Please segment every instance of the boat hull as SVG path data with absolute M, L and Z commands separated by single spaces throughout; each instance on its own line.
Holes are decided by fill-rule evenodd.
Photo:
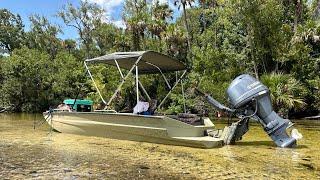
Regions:
M 209 129 L 213 129 L 213 125 L 208 125 L 195 126 L 181 122 L 166 116 L 147 116 L 122 113 L 85 112 L 52 112 L 46 120 L 51 127 L 56 130 L 63 133 L 77 134 L 82 135 L 103 137 L 117 139 L 165 144 L 196 147 L 207 148 L 221 147 L 223 144 L 223 139 L 205 136 L 205 130 Z

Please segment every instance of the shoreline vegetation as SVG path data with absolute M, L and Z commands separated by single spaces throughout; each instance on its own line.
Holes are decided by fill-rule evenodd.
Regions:
M 195 86 L 210 94 L 218 100 L 226 104 L 225 91 L 231 81 L 238 75 L 246 73 L 253 75 L 269 87 L 275 110 L 285 117 L 296 118 L 318 115 L 320 107 L 320 7 L 317 1 L 279 1 L 275 0 L 265 1 L 261 0 L 251 1 L 213 1 L 173 0 L 176 9 L 182 10 L 181 16 L 174 18 L 172 7 L 165 3 L 151 3 L 147 1 L 137 1 L 125 0 L 122 15 L 126 28 L 120 28 L 103 20 L 106 13 L 99 5 L 85 1 L 81 1 L 78 6 L 67 4 L 57 12 L 56 18 L 61 19 L 67 27 L 78 31 L 78 39 L 61 39 L 57 36 L 63 32 L 59 26 L 50 22 L 48 18 L 35 14 L 30 15 L 30 27 L 26 28 L 19 14 L 14 14 L 8 9 L 0 9 L 0 107 L 11 107 L 11 112 L 42 112 L 61 103 L 64 99 L 77 97 L 91 99 L 98 105 L 101 101 L 92 83 L 86 75 L 83 60 L 117 51 L 129 51 L 152 50 L 169 55 L 186 64 L 190 70 L 184 82 L 187 110 L 192 113 L 213 115 L 217 112 L 202 99 L 193 94 L 190 89 Z M 106 99 L 110 97 L 120 79 L 116 67 L 99 66 L 92 69 L 97 85 Z M 116 109 L 133 108 L 135 101 L 135 93 L 130 80 L 125 85 L 112 106 Z M 142 76 L 140 80 L 145 85 L 146 90 L 153 92 L 154 98 L 162 99 L 166 91 L 163 80 L 157 74 L 146 77 Z M 181 94 L 181 89 L 177 88 L 164 105 L 163 113 L 177 113 L 183 111 L 183 98 Z M 175 74 L 169 74 L 169 83 L 173 83 L 175 79 Z

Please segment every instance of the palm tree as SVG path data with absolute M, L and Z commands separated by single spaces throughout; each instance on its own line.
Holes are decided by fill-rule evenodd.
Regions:
M 147 27 L 147 23 L 149 20 L 148 8 L 147 3 L 143 0 L 135 0 L 131 1 L 125 1 L 124 9 L 123 14 L 126 25 L 128 29 L 132 34 L 134 50 L 140 50 L 140 40 L 144 41 L 143 42 L 144 47 L 145 45 L 145 40 L 144 35 L 145 37 L 145 31 Z
M 186 54 L 185 50 L 185 45 L 187 42 L 187 33 L 181 29 L 179 29 L 176 25 L 172 24 L 170 24 L 167 28 L 161 35 L 164 39 L 166 43 L 168 52 L 167 51 L 168 55 L 178 58 L 176 57 L 182 56 L 185 54 Z
M 164 21 L 168 19 L 173 19 L 173 10 L 169 8 L 169 5 L 167 4 L 159 4 L 159 1 L 157 1 L 155 5 L 153 7 L 153 15 L 155 18 L 160 19 Z
M 168 4 L 159 4 L 159 1 L 157 1 L 156 4 L 153 5 L 152 10 L 152 19 L 148 29 L 149 29 L 152 34 L 158 37 L 160 41 L 159 41 L 161 44 L 161 33 L 165 31 L 168 25 L 167 19 L 173 19 L 173 10 L 169 8 Z
M 217 6 L 218 6 L 217 0 L 199 0 L 200 5 L 204 8 L 211 8 L 212 7 L 213 8 Z
M 271 98 L 273 103 L 273 107 L 274 107 L 276 111 L 282 111 L 283 114 L 287 115 L 290 109 L 299 109 L 303 108 L 306 104 L 303 98 L 306 93 L 306 88 L 297 80 L 290 75 L 289 74 L 275 73 L 270 73 L 272 74 L 268 74 L 261 76 L 261 81 L 268 87 L 269 87 Z
M 145 20 L 139 15 L 137 16 L 136 16 L 126 19 L 126 25 L 129 31 L 133 32 L 132 33 L 133 40 L 134 50 L 141 50 L 140 45 L 140 40 L 142 40 L 144 45 L 144 33 L 147 26 L 147 24 Z
M 75 41 L 71 39 L 67 39 L 63 41 L 62 40 L 63 47 L 67 50 L 70 55 L 72 51 L 75 50 L 76 46 L 76 41 Z
M 182 6 L 184 17 L 184 21 L 185 27 L 187 31 L 187 39 L 189 51 L 191 51 L 190 36 L 190 31 L 187 19 L 186 8 L 187 5 L 191 6 L 194 1 L 195 0 L 174 0 L 174 5 L 177 6 L 179 11 Z
M 130 38 L 127 33 L 128 32 L 124 31 L 121 29 L 122 30 L 118 30 L 117 34 L 116 32 L 115 41 L 115 49 L 118 51 L 130 51 Z

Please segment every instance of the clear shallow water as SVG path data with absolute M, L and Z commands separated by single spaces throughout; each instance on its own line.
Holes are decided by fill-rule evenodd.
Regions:
M 86 179 L 90 178 L 109 179 L 122 179 L 126 178 L 141 179 L 235 179 L 320 179 L 320 121 L 296 121 L 295 127 L 305 136 L 299 143 L 298 147 L 294 149 L 283 149 L 275 147 L 273 143 L 257 123 L 252 123 L 249 131 L 238 144 L 215 149 L 202 149 L 137 142 L 94 137 L 90 137 L 52 132 L 46 123 L 34 130 L 33 123 L 35 118 L 42 119 L 41 115 L 15 114 L 0 114 L 0 179 L 24 179 L 28 178 L 45 179 Z M 226 123 L 222 121 L 215 121 L 216 126 L 222 128 Z

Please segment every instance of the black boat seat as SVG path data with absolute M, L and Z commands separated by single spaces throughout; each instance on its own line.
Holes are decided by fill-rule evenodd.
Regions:
M 179 121 L 192 125 L 204 125 L 203 119 L 195 114 L 184 113 L 180 113 L 177 115 L 172 115 L 168 116 Z

